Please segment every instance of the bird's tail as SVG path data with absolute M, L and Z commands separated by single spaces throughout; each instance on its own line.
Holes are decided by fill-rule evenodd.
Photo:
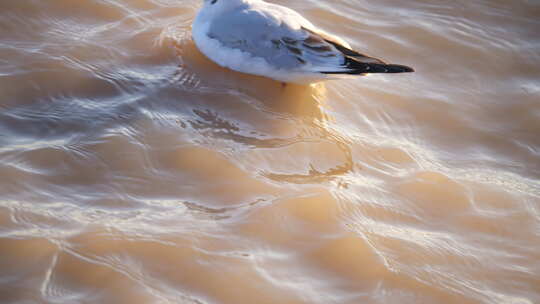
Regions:
M 322 72 L 325 74 L 349 74 L 353 75 L 357 74 L 378 73 L 393 73 L 414 72 L 414 69 L 408 66 L 395 64 L 389 64 L 380 59 L 363 54 L 360 53 L 330 40 L 326 40 L 339 50 L 344 55 L 345 61 L 339 70 L 335 71 Z
M 338 71 L 322 72 L 328 74 L 349 74 L 353 75 L 357 74 L 378 73 L 393 73 L 414 72 L 413 68 L 403 65 L 393 64 L 389 64 L 382 62 L 363 62 L 358 59 L 354 57 L 345 57 L 345 62 L 343 65 L 343 70 Z

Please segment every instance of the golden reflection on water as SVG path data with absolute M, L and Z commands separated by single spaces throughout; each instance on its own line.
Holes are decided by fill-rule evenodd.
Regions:
M 222 69 L 199 53 L 190 37 L 190 26 L 199 2 L 171 0 L 115 0 L 74 2 L 55 0 L 47 1 L 5 1 L 0 4 L 0 214 L 0 303 L 520 303 L 539 303 L 540 217 L 539 148 L 538 68 L 540 60 L 535 52 L 538 5 L 529 1 L 507 2 L 337 1 L 277 1 L 301 11 L 329 31 L 348 39 L 354 46 L 393 61 L 411 64 L 418 72 L 407 76 L 372 76 L 309 86 L 290 85 Z

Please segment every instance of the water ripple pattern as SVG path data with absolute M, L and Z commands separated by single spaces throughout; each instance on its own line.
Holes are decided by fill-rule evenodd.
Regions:
M 472 1 L 322 0 L 274 1 L 300 11 L 321 27 L 348 40 L 352 46 L 369 54 L 413 66 L 417 73 L 406 75 L 378 75 L 309 86 L 287 85 L 219 68 L 199 53 L 191 38 L 191 24 L 201 1 L 197 0 L 20 0 L 0 2 L 0 303 L 179 303 L 196 304 L 231 303 L 348 304 L 359 303 L 469 303 L 540 304 L 540 178 L 540 6 L 538 1 Z

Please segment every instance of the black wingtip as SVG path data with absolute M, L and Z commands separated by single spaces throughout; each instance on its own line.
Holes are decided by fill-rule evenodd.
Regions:
M 343 71 L 326 71 L 320 72 L 326 74 L 359 74 L 382 73 L 397 73 L 414 72 L 415 70 L 408 66 L 395 64 L 377 63 L 367 63 L 356 60 L 356 58 L 347 57 L 346 56 L 344 66 L 348 69 Z
M 384 73 L 398 73 L 411 72 L 415 72 L 415 70 L 411 67 L 403 65 L 392 64 L 388 64 L 384 67 L 388 70 Z

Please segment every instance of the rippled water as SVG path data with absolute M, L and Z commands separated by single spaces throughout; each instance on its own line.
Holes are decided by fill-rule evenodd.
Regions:
M 200 1 L 162 0 L 3 0 L 0 4 L 0 303 L 482 303 L 540 303 L 540 18 L 539 1 L 400 1 L 396 0 L 276 1 L 301 11 L 322 28 L 346 38 L 355 47 L 387 60 L 415 67 L 416 74 L 382 75 L 309 86 L 289 86 L 221 69 L 200 55 L 190 38 L 190 26 Z

